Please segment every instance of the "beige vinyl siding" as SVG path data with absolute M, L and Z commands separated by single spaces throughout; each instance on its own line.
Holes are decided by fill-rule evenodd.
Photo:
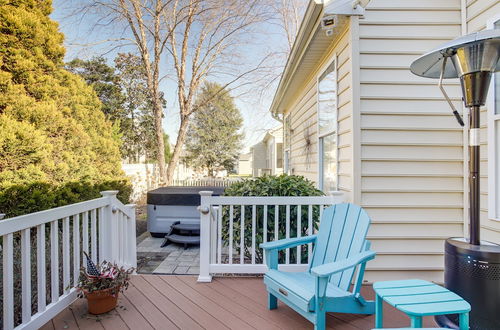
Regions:
M 500 243 L 500 221 L 490 220 L 488 216 L 488 170 L 487 119 L 487 108 L 483 106 L 481 114 L 481 179 L 480 183 L 481 191 L 481 239 L 491 241 L 496 243 Z M 467 0 L 466 20 L 467 22 L 467 34 L 485 29 L 488 21 L 500 13 L 500 1 L 496 0 Z
M 325 67 L 337 56 L 338 102 L 338 157 L 339 165 L 338 169 L 339 177 L 338 182 L 339 190 L 345 192 L 347 200 L 351 200 L 352 182 L 352 103 L 351 74 L 351 49 L 349 41 L 349 30 L 348 25 L 337 40 L 332 40 L 332 44 L 326 52 L 302 90 L 292 102 L 286 114 L 291 116 L 291 126 L 292 130 L 291 141 L 290 167 L 293 174 L 302 175 L 317 183 L 318 179 L 318 154 L 317 99 L 317 78 Z M 309 157 L 306 152 L 306 135 L 310 136 L 311 144 Z
M 414 76 L 409 70 L 410 63 L 420 55 L 441 44 L 460 35 L 461 31 L 461 15 L 460 0 L 424 0 L 420 1 L 372 0 L 368 6 L 364 19 L 359 19 L 360 57 L 360 92 L 361 204 L 368 212 L 374 221 L 368 234 L 378 258 L 368 264 L 366 279 L 370 281 L 400 278 L 416 277 L 442 282 L 444 239 L 451 236 L 462 236 L 464 215 L 463 207 L 464 195 L 463 131 L 456 122 L 434 81 Z M 448 81 L 446 88 L 455 105 L 460 108 L 460 91 L 458 81 Z

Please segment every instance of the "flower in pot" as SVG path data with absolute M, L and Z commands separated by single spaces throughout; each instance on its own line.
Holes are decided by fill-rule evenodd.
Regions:
M 110 311 L 116 307 L 119 293 L 127 289 L 130 281 L 130 276 L 135 268 L 126 269 L 115 264 L 106 261 L 96 264 L 85 254 L 87 261 L 87 266 L 81 268 L 78 283 L 76 287 L 78 291 L 78 297 L 87 299 L 88 305 L 88 313 L 97 315 L 105 313 Z

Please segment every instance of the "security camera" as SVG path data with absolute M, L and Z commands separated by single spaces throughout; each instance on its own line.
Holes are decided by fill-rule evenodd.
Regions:
M 333 36 L 333 34 L 334 30 L 332 29 L 327 29 L 329 30 L 325 30 L 325 33 L 327 37 L 329 37 Z
M 332 29 L 336 26 L 337 22 L 337 16 L 335 15 L 326 15 L 328 16 L 324 16 L 321 21 L 321 26 L 323 30 L 330 30 Z

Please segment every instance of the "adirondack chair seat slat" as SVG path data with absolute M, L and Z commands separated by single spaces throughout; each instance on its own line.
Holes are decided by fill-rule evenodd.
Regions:
M 277 299 L 283 302 L 313 323 L 316 330 L 325 330 L 326 312 L 374 314 L 375 310 L 375 303 L 364 299 L 360 293 L 366 262 L 374 258 L 375 254 L 369 250 L 370 244 L 366 237 L 370 221 L 369 217 L 361 207 L 353 204 L 337 204 L 323 210 L 318 233 L 312 236 L 286 239 L 268 243 L 261 244 L 265 254 L 265 259 L 269 270 L 264 277 L 264 282 L 267 288 L 269 309 L 277 308 Z M 304 244 L 314 242 L 314 249 L 307 272 L 293 273 L 278 271 L 279 250 Z M 350 289 L 356 268 L 358 270 L 352 289 Z
M 316 277 L 307 272 L 282 272 L 275 270 L 270 270 L 264 277 L 264 283 L 278 292 L 279 296 L 284 296 L 284 292 L 289 300 L 292 295 L 301 300 L 297 304 L 303 306 L 307 306 L 308 311 L 314 311 L 315 307 L 315 303 L 314 299 L 315 293 L 315 285 Z M 352 296 L 352 293 L 348 291 L 342 290 L 330 283 L 329 283 L 326 290 L 325 297 L 329 299 L 348 297 Z

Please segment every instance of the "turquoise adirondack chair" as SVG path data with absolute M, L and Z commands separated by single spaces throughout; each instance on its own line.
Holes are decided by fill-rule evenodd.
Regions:
M 360 293 L 366 262 L 374 258 L 376 254 L 370 250 L 370 242 L 366 240 L 366 236 L 370 222 L 368 215 L 361 207 L 353 204 L 338 204 L 325 209 L 322 216 L 318 234 L 304 237 L 286 239 L 265 243 L 259 246 L 264 249 L 267 265 L 269 269 L 263 278 L 268 292 L 268 309 L 277 309 L 277 298 L 292 308 L 314 324 L 314 329 L 319 330 L 325 329 L 325 320 L 326 312 L 331 312 L 365 314 L 375 314 L 375 305 L 373 301 L 366 301 Z M 311 263 L 306 272 L 284 272 L 278 270 L 278 251 L 309 243 L 315 243 Z M 356 267 L 359 268 L 351 291 L 349 290 Z

